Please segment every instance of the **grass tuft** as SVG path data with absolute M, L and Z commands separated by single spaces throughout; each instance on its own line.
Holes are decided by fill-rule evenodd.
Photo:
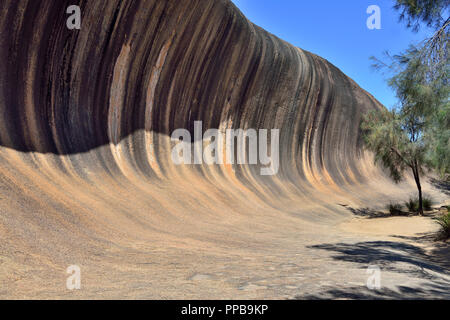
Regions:
M 405 202 L 405 206 L 406 206 L 409 212 L 413 213 L 417 213 L 419 210 L 419 199 L 417 198 L 410 198 L 409 201 Z M 432 209 L 433 201 L 431 197 L 427 196 L 423 196 L 422 201 L 423 199 L 423 208 L 425 211 L 429 211 Z
M 387 206 L 388 211 L 389 210 L 390 215 L 397 215 L 402 213 L 402 206 L 401 204 L 391 203 Z
M 409 212 L 416 212 L 418 211 L 419 203 L 417 199 L 410 198 L 409 201 L 405 202 L 405 205 Z
M 423 198 L 423 206 L 424 210 L 428 211 L 432 210 L 433 201 L 431 197 L 425 196 Z
M 439 239 L 445 240 L 450 238 L 450 212 L 449 208 L 447 208 L 449 212 L 441 217 L 440 217 L 436 219 L 437 223 L 441 226 L 441 230 L 439 234 Z

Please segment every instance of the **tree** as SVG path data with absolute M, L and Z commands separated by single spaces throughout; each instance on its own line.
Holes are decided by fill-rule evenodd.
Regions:
M 413 46 L 404 53 L 390 59 L 398 64 L 392 64 L 387 67 L 396 74 L 413 75 L 415 82 L 411 82 L 410 89 L 400 92 L 401 96 L 417 93 L 416 100 L 427 103 L 422 107 L 422 114 L 425 118 L 426 126 L 424 133 L 427 147 L 426 160 L 444 179 L 450 179 L 450 114 L 449 95 L 450 87 L 448 83 L 449 75 L 449 38 L 450 20 L 448 16 L 450 12 L 450 0 L 396 0 L 395 8 L 401 12 L 399 20 L 406 20 L 409 27 L 418 32 L 422 22 L 435 30 L 434 35 L 417 46 Z M 410 68 L 409 74 L 403 71 Z M 377 61 L 378 67 L 382 65 Z M 429 99 L 424 99 L 427 94 Z
M 400 21 L 407 21 L 407 26 L 415 31 L 419 30 L 421 23 L 425 23 L 429 27 L 436 28 L 436 29 L 442 26 L 445 19 L 443 18 L 444 14 L 448 13 L 448 9 L 450 5 L 450 0 L 396 0 L 394 7 L 396 10 L 400 11 Z
M 367 114 L 364 118 L 362 124 L 366 146 L 375 153 L 375 161 L 380 163 L 389 170 L 390 175 L 396 183 L 400 182 L 403 178 L 406 169 L 411 169 L 418 190 L 419 198 L 419 213 L 423 215 L 423 206 L 421 180 L 421 176 L 424 171 L 425 165 L 424 158 L 426 149 L 423 142 L 423 122 L 420 121 L 420 117 L 415 117 L 408 113 L 399 112 L 394 108 L 391 112 L 385 109 L 380 111 L 373 111 Z
M 448 171 L 449 147 L 450 126 L 445 127 L 448 122 L 449 109 L 448 98 L 449 88 L 447 82 L 448 67 L 438 66 L 424 62 L 424 56 L 430 54 L 421 47 L 411 46 L 404 54 L 390 57 L 390 65 L 375 59 L 375 68 L 386 68 L 394 74 L 388 80 L 389 86 L 395 91 L 399 102 L 398 110 L 386 111 L 368 115 L 363 122 L 362 127 L 365 131 L 365 139 L 367 147 L 375 153 L 375 159 L 389 169 L 391 176 L 396 183 L 402 180 L 406 167 L 411 169 L 419 193 L 419 213 L 423 215 L 423 206 L 421 182 L 421 178 L 426 168 L 442 169 L 442 173 Z M 440 61 L 447 61 L 440 56 Z M 423 46 L 429 45 L 427 41 Z
M 426 159 L 429 163 L 442 177 L 449 179 L 450 171 L 450 119 L 449 90 L 449 54 L 450 50 L 448 45 L 450 24 L 450 0 L 396 0 L 395 8 L 400 12 L 400 20 L 406 20 L 408 26 L 417 32 L 422 24 L 435 29 L 434 35 L 417 46 L 413 46 L 404 53 L 396 56 L 390 61 L 396 61 L 398 65 L 392 64 L 387 67 L 395 73 L 400 74 L 407 68 L 411 69 L 410 76 L 415 74 L 416 82 L 410 84 L 414 91 L 421 95 L 418 100 L 426 101 L 423 96 L 427 90 L 418 90 L 413 86 L 421 86 L 428 90 L 429 100 L 426 108 L 422 110 L 422 114 L 426 116 L 426 122 L 427 126 L 424 133 L 428 147 Z M 411 94 L 411 90 L 401 93 L 405 94 Z M 383 65 L 378 62 L 378 66 Z
M 429 130 L 426 134 L 427 143 L 430 147 L 427 151 L 426 158 L 432 167 L 436 169 L 440 176 L 447 180 L 449 179 L 450 165 L 450 103 L 447 102 L 436 114 L 436 116 L 432 119 L 432 123 Z
M 367 147 L 375 153 L 375 160 L 382 163 L 389 171 L 392 178 L 397 182 L 402 179 L 407 168 L 411 169 L 416 183 L 419 195 L 419 213 L 423 215 L 423 206 L 421 184 L 421 177 L 426 167 L 432 167 L 443 175 L 448 174 L 450 169 L 450 132 L 449 77 L 449 53 L 448 44 L 450 20 L 442 17 L 449 11 L 450 0 L 396 0 L 395 8 L 401 12 L 400 19 L 407 21 L 408 26 L 417 32 L 422 22 L 436 29 L 433 36 L 416 45 L 411 45 L 409 49 L 400 54 L 392 56 L 386 53 L 388 59 L 387 63 L 372 57 L 375 62 L 374 68 L 387 70 L 390 74 L 388 81 L 389 86 L 395 91 L 399 102 L 398 109 L 381 111 L 369 113 L 363 120 L 362 126 Z

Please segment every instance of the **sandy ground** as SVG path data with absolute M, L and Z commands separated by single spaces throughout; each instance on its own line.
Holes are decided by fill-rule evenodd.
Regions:
M 354 219 L 341 225 L 342 230 L 353 233 L 363 235 L 370 235 L 384 237 L 411 237 L 435 231 L 439 229 L 437 224 L 428 217 L 421 217 L 415 216 L 413 217 L 392 217 L 371 219 L 357 218 Z
M 252 226 L 253 233 L 247 233 L 245 225 L 238 233 L 230 232 L 228 237 L 217 243 L 211 233 L 211 241 L 192 240 L 179 242 L 137 243 L 127 246 L 110 246 L 107 250 L 88 246 L 76 262 L 82 269 L 82 289 L 71 291 L 65 288 L 67 275 L 62 265 L 52 265 L 51 259 L 42 266 L 43 258 L 14 250 L 14 245 L 9 249 L 11 254 L 1 256 L 0 279 L 2 283 L 0 298 L 89 299 L 374 299 L 450 299 L 450 246 L 446 243 L 433 241 L 433 236 L 438 226 L 428 217 L 363 218 L 359 217 L 349 217 L 339 224 L 323 226 L 311 224 L 287 227 L 281 231 L 279 222 L 270 219 L 273 229 L 255 219 Z M 381 290 L 369 290 L 366 285 L 368 277 L 367 267 L 377 265 L 381 271 Z

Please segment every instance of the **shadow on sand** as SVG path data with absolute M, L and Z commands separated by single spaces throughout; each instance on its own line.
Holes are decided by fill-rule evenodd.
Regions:
M 418 215 L 414 213 L 404 212 L 402 211 L 395 214 L 388 214 L 384 212 L 369 208 L 355 208 L 345 205 L 340 205 L 342 206 L 353 214 L 353 215 L 370 219 L 381 218 L 387 218 L 399 216 L 411 216 Z
M 448 196 L 450 196 L 450 182 L 448 182 L 432 178 L 429 181 L 432 186 Z
M 315 245 L 308 248 L 333 252 L 332 259 L 360 265 L 361 269 L 375 263 L 381 268 L 382 272 L 392 272 L 413 277 L 419 280 L 425 280 L 417 287 L 404 285 L 394 288 L 383 288 L 379 290 L 369 290 L 365 286 L 357 287 L 337 287 L 326 290 L 318 294 L 305 296 L 297 296 L 296 299 L 437 299 L 450 299 L 450 275 L 449 271 L 450 249 L 448 243 L 441 243 L 436 246 L 436 250 L 427 253 L 420 247 L 402 242 L 380 241 L 372 241 L 353 244 L 344 243 Z

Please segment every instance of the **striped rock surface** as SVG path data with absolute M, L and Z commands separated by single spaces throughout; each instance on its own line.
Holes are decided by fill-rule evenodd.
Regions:
M 369 110 L 383 108 L 374 98 L 326 60 L 289 44 L 253 24 L 228 0 L 147 0 L 69 1 L 1 0 L 0 8 L 0 297 L 109 297 L 184 298 L 283 297 L 300 293 L 292 284 L 304 279 L 303 288 L 313 291 L 328 270 L 325 261 L 344 273 L 348 269 L 307 246 L 346 237 L 336 226 L 351 215 L 349 208 L 382 206 L 391 198 L 403 198 L 415 189 L 410 183 L 394 186 L 373 163 L 371 155 L 363 150 L 359 125 L 362 115 Z M 280 129 L 280 166 L 277 175 L 261 177 L 259 165 L 175 165 L 170 157 L 174 142 L 169 138 L 175 129 L 184 128 L 194 133 L 194 121 L 203 121 L 203 129 Z M 82 271 L 82 291 L 66 290 L 66 267 L 79 264 Z M 67 7 L 74 4 L 81 6 L 82 22 L 80 31 L 66 28 Z

